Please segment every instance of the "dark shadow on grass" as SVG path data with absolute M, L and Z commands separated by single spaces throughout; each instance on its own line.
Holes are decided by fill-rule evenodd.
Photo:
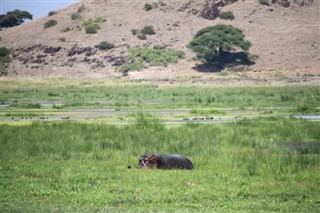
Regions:
M 191 69 L 193 69 L 199 72 L 206 72 L 215 73 L 220 72 L 226 68 L 230 68 L 242 65 L 249 66 L 250 66 L 256 63 L 250 60 L 247 53 L 245 52 L 222 52 L 219 57 L 216 58 L 214 62 L 201 64 L 197 65 L 196 66 Z

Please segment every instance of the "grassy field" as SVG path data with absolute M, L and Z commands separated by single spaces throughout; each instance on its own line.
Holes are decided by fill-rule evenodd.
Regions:
M 79 121 L 54 121 L 0 122 L 0 212 L 250 212 L 318 212 L 320 207 L 320 122 L 284 117 L 281 115 L 304 114 L 319 114 L 320 87 L 314 86 L 218 88 L 202 87 L 170 87 L 162 88 L 143 82 L 125 82 L 121 84 L 116 81 L 73 81 L 62 79 L 58 80 L 2 80 L 1 85 L 1 102 L 14 104 L 10 107 L 0 109 L 1 116 L 46 116 L 50 113 L 60 113 L 64 110 L 82 107 L 94 108 L 115 107 L 113 108 L 132 107 L 131 120 L 125 125 L 112 125 L 100 120 L 87 122 Z M 147 113 L 153 109 L 162 108 L 177 109 L 184 108 L 189 109 L 192 116 L 205 116 L 209 114 L 228 115 L 232 110 L 245 111 L 251 108 L 264 108 L 255 120 L 241 120 L 215 124 L 188 122 L 173 126 L 163 123 L 160 117 Z M 179 153 L 191 159 L 195 166 L 194 171 L 128 169 L 127 166 L 137 166 L 139 156 L 145 153 Z M 36 104 L 40 102 L 62 103 L 62 107 L 44 107 Z M 277 109 L 286 109 L 279 114 L 275 113 Z
M 37 102 L 55 102 L 63 104 L 63 108 L 74 107 L 128 106 L 136 106 L 139 104 L 151 108 L 158 108 L 169 107 L 173 108 L 190 107 L 232 107 L 237 109 L 267 107 L 273 106 L 299 108 L 299 105 L 303 105 L 307 110 L 315 110 L 315 107 L 319 107 L 320 97 L 320 86 L 290 86 L 268 87 L 240 87 L 234 88 L 182 86 L 166 87 L 163 88 L 156 85 L 141 81 L 125 81 L 113 80 L 107 81 L 89 80 L 87 81 L 63 79 L 48 79 L 46 80 L 1 80 L 1 91 L 0 104 L 11 103 L 13 107 L 28 108 L 38 108 Z
M 93 119 L 103 121 L 113 124 L 124 123 L 129 124 L 132 120 L 132 113 L 142 109 L 158 115 L 163 120 L 169 121 L 173 119 L 178 122 L 184 118 L 211 117 L 234 117 L 285 116 L 308 114 L 314 115 L 320 114 L 320 86 L 311 86 L 245 87 L 233 87 L 225 88 L 221 87 L 171 86 L 161 87 L 157 85 L 142 81 L 97 80 L 44 79 L 28 80 L 18 80 L 2 79 L 1 86 L 0 104 L 9 104 L 10 107 L 0 107 L 0 119 L 13 121 L 21 118 L 38 118 L 49 117 L 52 121 L 64 117 L 69 117 L 73 120 L 88 120 Z M 98 113 L 92 113 L 96 109 L 105 109 Z
M 102 123 L 90 124 L 83 124 L 75 122 L 35 122 L 31 125 L 21 126 L 2 125 L 0 129 L 1 138 L 0 149 L 1 162 L 0 167 L 0 211 L 5 212 L 44 212 L 49 211 L 120 212 L 144 212 L 151 211 L 174 212 L 248 212 L 252 211 L 317 212 L 320 207 L 320 147 L 300 149 L 292 145 L 292 141 L 303 145 L 318 144 L 320 140 L 320 123 L 316 122 L 293 119 L 265 118 L 256 120 L 232 122 L 223 125 L 189 124 L 168 128 L 155 119 L 143 119 L 140 113 L 133 125 L 124 126 L 106 125 Z M 195 166 L 195 171 L 170 171 L 127 169 L 127 165 L 136 165 L 141 153 L 180 153 L 190 158 Z

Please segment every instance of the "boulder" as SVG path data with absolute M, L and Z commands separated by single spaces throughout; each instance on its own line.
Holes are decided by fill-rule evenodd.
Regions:
M 49 53 L 50 54 L 59 52 L 61 49 L 61 47 L 59 46 L 57 47 L 44 47 L 43 53 L 44 52 L 45 53 Z
M 213 2 L 211 5 L 207 4 L 206 5 L 202 11 L 201 13 L 201 17 L 205 18 L 203 19 L 213 20 L 219 17 L 220 12 L 219 11 L 217 4 Z

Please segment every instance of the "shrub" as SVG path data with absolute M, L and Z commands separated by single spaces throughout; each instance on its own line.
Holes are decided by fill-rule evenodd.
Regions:
M 11 62 L 11 59 L 9 55 L 10 55 L 10 50 L 5 47 L 1 47 L 0 50 L 0 76 L 6 76 L 7 74 L 7 70 L 8 66 L 7 64 Z
M 58 23 L 56 20 L 50 19 L 52 20 L 47 21 L 44 25 L 44 28 L 48 28 L 54 26 Z
M 105 18 L 101 17 L 97 17 L 95 20 L 91 19 L 88 20 L 84 22 L 85 29 L 86 33 L 91 34 L 97 33 L 100 28 L 100 23 L 105 22 L 106 20 Z
M 110 43 L 106 41 L 104 41 L 100 42 L 97 46 L 96 44 L 95 47 L 101 50 L 108 50 L 114 48 L 114 44 Z
M 144 6 L 144 10 L 147 11 L 149 11 L 153 9 L 153 7 L 150 3 L 146 3 Z
M 142 61 L 137 61 L 133 63 L 126 63 L 120 66 L 119 69 L 121 71 L 132 71 L 134 70 L 139 71 L 143 69 L 144 68 L 143 65 Z
M 136 29 L 131 29 L 131 33 L 134 35 L 135 35 L 139 34 L 140 30 Z
M 7 71 L 7 65 L 1 64 L 0 65 L 0 76 L 6 76 L 8 72 Z
M 259 4 L 264 5 L 265 5 L 269 6 L 270 4 L 269 5 L 269 0 L 258 0 L 259 2 Z
M 52 16 L 58 13 L 55 11 L 50 11 L 48 14 L 48 16 Z
M 154 30 L 153 26 L 145 26 L 141 31 L 142 34 L 147 35 L 151 35 L 156 34 L 155 30 Z
M 8 56 L 3 56 L 5 57 L 0 57 L 0 63 L 10 63 L 11 62 L 11 58 Z
M 184 52 L 174 49 L 167 49 L 163 47 L 157 46 L 156 45 L 152 48 L 144 48 L 138 47 L 129 49 L 129 58 L 135 62 L 131 63 L 126 63 L 120 66 L 120 70 L 140 70 L 144 68 L 143 63 L 147 63 L 151 66 L 166 66 L 169 64 L 174 64 L 178 62 L 179 60 L 184 58 L 185 56 Z
M 98 24 L 94 23 L 92 24 L 86 25 L 85 28 L 85 32 L 88 34 L 93 34 L 97 33 L 100 28 L 100 26 Z
M 0 57 L 4 57 L 9 55 L 10 54 L 10 50 L 5 47 L 1 47 L 0 50 Z
M 141 40 L 146 40 L 147 38 L 145 34 L 140 34 L 136 37 Z
M 78 20 L 82 18 L 80 14 L 78 13 L 74 13 L 71 15 L 71 19 L 74 20 Z
M 63 29 L 62 28 L 61 32 L 68 32 L 72 30 L 71 28 L 67 27 Z
M 234 20 L 235 17 L 234 16 L 232 12 L 231 11 L 227 11 L 225 12 L 221 12 L 220 15 L 220 19 L 229 20 Z
M 98 17 L 93 21 L 96 23 L 101 23 L 106 22 L 106 18 L 102 17 Z

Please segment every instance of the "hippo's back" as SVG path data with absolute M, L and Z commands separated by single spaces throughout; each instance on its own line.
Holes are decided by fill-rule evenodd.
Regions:
M 187 158 L 183 156 L 176 154 L 172 155 L 158 154 L 155 156 L 159 159 L 158 168 L 163 169 L 186 169 L 190 170 L 194 169 L 194 167 L 191 161 Z

